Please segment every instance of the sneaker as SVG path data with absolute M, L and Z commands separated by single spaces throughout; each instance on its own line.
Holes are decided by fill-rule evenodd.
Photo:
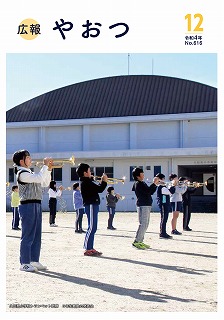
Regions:
M 113 227 L 107 227 L 107 229 L 114 230 L 116 230 L 116 228 L 112 226 Z
M 173 237 L 167 234 L 167 233 L 165 234 L 160 234 L 160 238 L 169 239 L 173 239 Z
M 142 244 L 146 247 L 144 248 L 149 249 L 150 247 L 151 246 L 142 242 Z
M 75 230 L 75 233 L 82 233 L 82 231 L 80 230 Z
M 43 265 L 39 262 L 31 262 L 31 265 L 39 270 L 46 270 L 47 268 L 48 267 Z
M 177 235 L 181 235 L 182 233 L 178 231 L 177 230 L 176 228 L 174 231 L 173 229 L 171 233 Z
M 146 249 L 145 245 L 141 242 L 133 242 L 132 245 L 133 246 L 137 248 L 138 249 L 142 249 L 142 250 Z
M 84 253 L 85 256 L 98 256 L 102 255 L 102 252 L 99 252 L 94 249 L 89 249 L 91 250 L 86 250 Z
M 21 230 L 21 228 L 17 227 L 16 228 L 12 228 L 12 230 Z
M 58 227 L 58 225 L 54 224 L 50 224 L 50 227 Z
M 38 270 L 38 269 L 30 264 L 21 264 L 20 269 L 20 271 L 33 272 L 37 272 Z
M 192 231 L 192 229 L 188 227 L 184 228 L 185 231 Z
M 94 249 L 91 250 L 98 256 L 101 256 L 102 254 L 102 252 L 100 252 Z

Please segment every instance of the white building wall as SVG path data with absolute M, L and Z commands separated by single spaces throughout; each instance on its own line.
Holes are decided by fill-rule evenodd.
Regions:
M 31 150 L 33 151 L 31 152 L 39 152 L 39 142 L 40 144 L 39 135 L 39 129 L 30 127 L 28 128 L 23 128 L 21 125 L 21 128 L 13 128 L 7 129 L 6 136 L 7 138 L 6 143 L 7 153 L 13 153 L 17 150 L 26 146 L 26 149 Z
M 45 137 L 46 145 L 45 149 L 49 152 L 57 152 L 70 151 L 74 150 L 81 151 L 83 148 L 83 139 L 82 126 L 78 125 L 76 126 L 68 126 L 50 127 L 46 128 Z
M 136 128 L 137 138 L 137 149 L 154 148 L 152 149 L 161 148 L 165 148 L 168 146 L 171 148 L 176 148 L 180 147 L 180 134 L 179 121 L 158 121 L 156 122 L 138 123 Z
M 16 150 L 25 147 L 33 153 L 40 152 L 57 152 L 107 150 L 122 150 L 143 149 L 184 148 L 213 147 L 217 146 L 217 117 L 216 113 L 203 113 L 199 114 L 168 115 L 158 116 L 150 116 L 102 119 L 92 119 L 53 121 L 48 121 L 24 123 L 11 123 L 7 124 L 7 154 L 11 154 Z
M 196 147 L 213 146 L 211 147 L 217 146 L 217 120 L 215 119 L 201 119 L 200 121 L 194 120 L 189 120 L 188 122 L 186 138 L 187 140 L 186 147 Z
M 129 123 L 125 124 L 107 123 L 108 124 L 100 125 L 94 125 L 90 126 L 89 135 L 89 149 L 90 151 L 97 150 L 116 150 L 129 149 L 130 144 Z

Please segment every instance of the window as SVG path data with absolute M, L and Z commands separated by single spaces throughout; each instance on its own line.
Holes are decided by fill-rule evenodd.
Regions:
M 113 167 L 95 167 L 95 174 L 96 176 L 100 176 L 101 177 L 104 172 L 108 177 L 109 178 L 113 178 Z
M 51 176 L 52 180 L 57 181 L 62 181 L 62 168 L 54 168 L 52 171 Z
M 76 171 L 76 169 L 77 168 L 73 167 L 71 169 L 71 181 L 79 181 L 79 177 Z
M 134 181 L 134 179 L 132 175 L 132 170 L 133 172 L 134 168 L 138 167 L 142 169 L 143 169 L 143 166 L 130 166 L 130 181 Z
M 11 182 L 9 183 L 14 182 L 14 178 L 15 174 L 14 173 L 14 169 L 13 168 L 9 168 L 9 178 L 8 182 Z
M 91 174 L 94 176 L 98 176 L 101 177 L 104 172 L 108 177 L 109 178 L 113 178 L 113 167 L 90 167 Z M 72 167 L 71 170 L 71 181 L 79 181 L 79 177 L 77 173 L 76 172 L 76 168 Z
M 154 166 L 154 176 L 155 178 L 156 174 L 161 173 L 161 166 Z

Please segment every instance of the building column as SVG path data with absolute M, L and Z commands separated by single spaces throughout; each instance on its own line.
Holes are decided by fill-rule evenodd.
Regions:
M 181 148 L 187 148 L 188 146 L 188 122 L 189 124 L 190 120 L 183 120 L 181 121 L 182 123 L 181 127 L 182 129 L 181 128 L 182 134 L 182 144 Z
M 129 148 L 132 149 L 137 149 L 137 125 L 139 124 L 135 123 L 130 123 L 129 128 Z
M 89 151 L 90 149 L 90 126 L 88 125 L 83 125 L 83 148 L 82 146 L 83 151 Z
M 44 127 L 40 127 L 38 131 L 38 136 L 39 134 L 38 141 L 38 152 L 45 152 L 46 148 L 46 128 Z

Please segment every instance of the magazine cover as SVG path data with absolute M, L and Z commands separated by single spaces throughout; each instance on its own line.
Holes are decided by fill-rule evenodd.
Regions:
M 218 201 L 218 181 L 223 181 L 222 165 L 218 168 L 218 151 L 223 152 L 221 112 L 223 103 L 222 5 L 220 1 L 180 0 L 161 1 L 143 0 L 137 1 L 39 1 L 35 3 L 24 1 L 6 3 L 1 13 L 1 47 L 0 52 L 1 74 L 2 159 L 1 254 L 2 259 L 1 286 L 1 319 L 35 319 L 52 317 L 59 319 L 120 317 L 129 319 L 139 313 L 143 319 L 164 319 L 176 317 L 198 319 L 209 316 L 219 320 L 223 312 L 223 291 L 221 270 L 223 266 L 222 233 L 223 217 L 218 215 L 223 209 L 222 201 Z M 6 192 L 3 186 L 5 178 Z

